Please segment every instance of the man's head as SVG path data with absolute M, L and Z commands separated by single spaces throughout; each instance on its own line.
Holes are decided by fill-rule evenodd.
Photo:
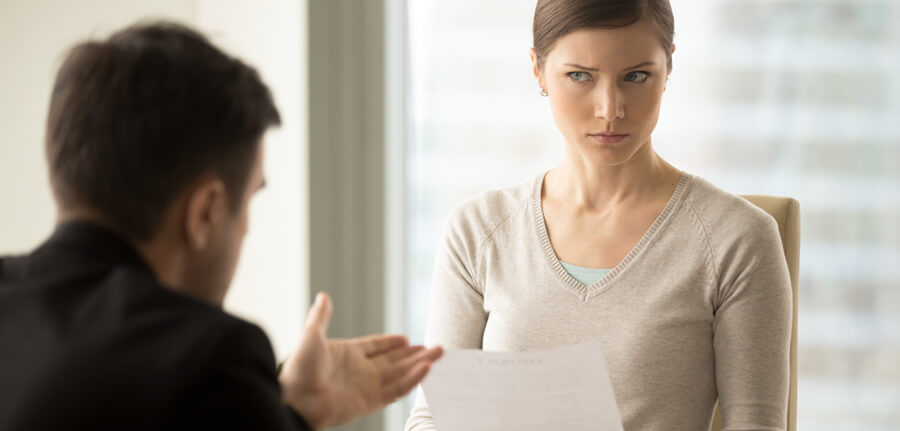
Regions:
M 281 123 L 270 92 L 254 69 L 220 51 L 197 32 L 173 23 L 139 24 L 114 34 L 106 40 L 84 42 L 71 49 L 59 70 L 52 94 L 47 126 L 46 151 L 52 186 L 62 220 L 88 215 L 103 222 L 139 246 L 153 266 L 155 254 L 171 274 L 159 277 L 173 284 L 188 285 L 203 292 L 187 292 L 220 303 L 234 268 L 247 222 L 246 216 L 249 197 L 261 184 L 262 135 L 270 127 Z

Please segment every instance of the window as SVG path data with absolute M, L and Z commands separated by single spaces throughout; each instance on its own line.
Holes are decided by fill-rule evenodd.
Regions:
M 900 35 L 893 24 L 900 18 L 900 3 L 890 0 L 851 1 L 727 0 L 696 2 L 674 0 L 677 52 L 654 141 L 657 152 L 680 168 L 701 176 L 734 193 L 776 194 L 795 197 L 801 202 L 802 238 L 800 279 L 798 429 L 823 430 L 859 429 L 886 430 L 900 423 L 900 207 L 900 71 Z M 459 1 L 416 0 L 408 2 L 411 136 L 406 155 L 407 283 L 407 321 L 413 341 L 423 341 L 432 263 L 443 220 L 452 206 L 477 192 L 520 182 L 556 165 L 562 159 L 563 144 L 532 75 L 528 57 L 534 3 L 517 0 Z

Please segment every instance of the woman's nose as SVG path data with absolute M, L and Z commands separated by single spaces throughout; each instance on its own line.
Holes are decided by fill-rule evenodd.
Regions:
M 609 84 L 596 87 L 595 105 L 594 109 L 595 113 L 595 117 L 610 121 L 622 119 L 625 115 L 624 98 L 617 86 Z

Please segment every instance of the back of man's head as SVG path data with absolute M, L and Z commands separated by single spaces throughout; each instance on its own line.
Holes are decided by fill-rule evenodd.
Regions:
M 46 152 L 54 194 L 61 211 L 88 210 L 100 214 L 120 232 L 136 240 L 147 240 L 154 235 L 167 209 L 180 192 L 201 176 L 211 172 L 220 177 L 225 185 L 231 209 L 237 211 L 256 154 L 259 140 L 268 127 L 280 124 L 280 117 L 270 92 L 254 69 L 220 51 L 194 30 L 172 23 L 139 24 L 116 33 L 106 40 L 81 43 L 71 50 L 59 70 L 52 93 L 47 127 Z

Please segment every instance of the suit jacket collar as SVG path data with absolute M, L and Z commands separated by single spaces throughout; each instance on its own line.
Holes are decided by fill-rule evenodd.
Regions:
M 50 238 L 28 257 L 26 267 L 22 269 L 31 274 L 54 272 L 67 266 L 89 265 L 94 266 L 128 266 L 145 271 L 151 276 L 156 278 L 151 268 L 128 240 L 112 230 L 95 223 L 84 221 L 70 221 L 59 224 Z

